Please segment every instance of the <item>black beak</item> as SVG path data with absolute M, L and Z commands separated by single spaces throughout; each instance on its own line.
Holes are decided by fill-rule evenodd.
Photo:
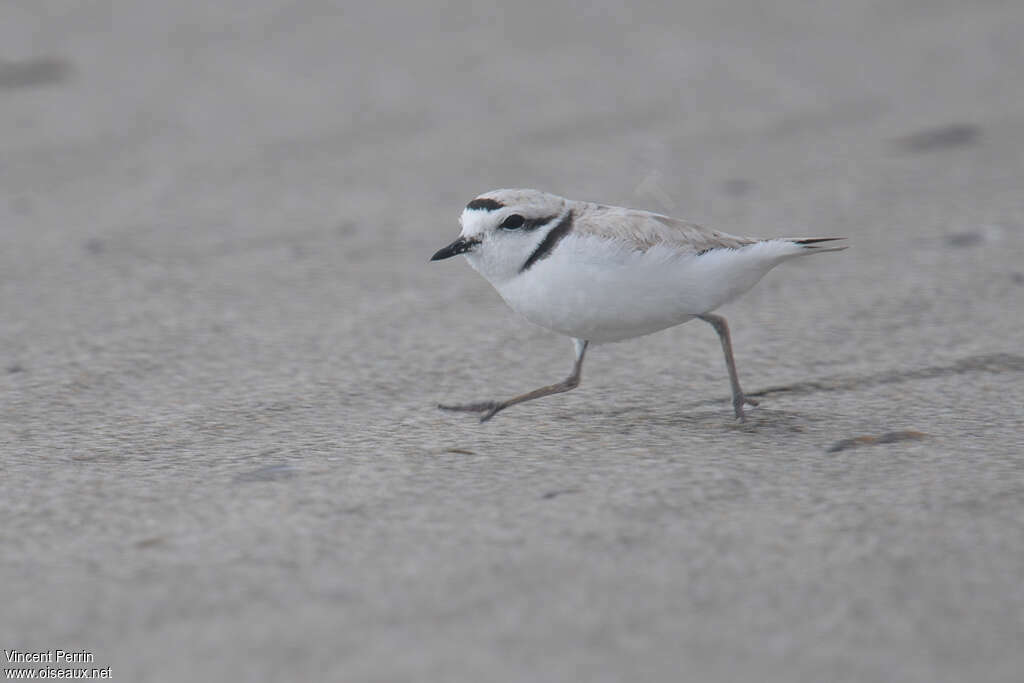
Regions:
M 445 259 L 470 251 L 481 242 L 476 238 L 468 239 L 460 237 L 453 242 L 435 253 L 430 260 L 435 261 Z

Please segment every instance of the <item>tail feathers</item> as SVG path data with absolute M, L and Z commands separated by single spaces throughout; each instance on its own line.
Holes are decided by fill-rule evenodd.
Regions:
M 812 253 L 823 253 L 846 250 L 849 245 L 823 247 L 819 243 L 845 240 L 845 237 L 830 237 L 826 238 L 798 238 L 785 240 L 801 247 L 805 250 Z

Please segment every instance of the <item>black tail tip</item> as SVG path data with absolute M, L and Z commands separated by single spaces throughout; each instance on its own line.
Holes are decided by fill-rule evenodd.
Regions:
M 794 243 L 802 245 L 810 245 L 825 242 L 845 240 L 845 237 L 830 237 L 826 238 L 816 238 L 796 239 L 792 240 Z
M 793 239 L 792 243 L 796 244 L 809 251 L 816 251 L 820 253 L 843 250 L 849 247 L 847 244 L 839 245 L 824 245 L 824 243 L 847 240 L 843 237 L 830 237 L 826 238 L 815 238 Z

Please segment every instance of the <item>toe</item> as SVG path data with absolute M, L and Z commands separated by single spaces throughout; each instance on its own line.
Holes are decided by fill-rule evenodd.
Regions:
M 480 418 L 481 423 L 489 421 L 493 417 L 502 409 L 506 406 L 498 403 L 492 403 Z

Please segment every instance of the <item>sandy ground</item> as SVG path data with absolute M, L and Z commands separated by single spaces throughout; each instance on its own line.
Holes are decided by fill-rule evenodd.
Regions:
M 342 9 L 325 2 L 124 2 L 3 2 L 0 11 L 0 647 L 28 651 L 85 650 L 117 680 L 556 681 L 1017 681 L 1024 666 L 1024 172 L 1023 7 L 1020 2 L 712 2 L 503 6 L 482 2 Z M 571 367 L 571 344 L 516 317 L 463 261 L 426 262 L 456 234 L 460 208 L 480 191 L 530 185 L 568 196 L 660 210 L 742 235 L 848 235 L 852 249 L 783 266 L 724 312 L 732 324 L 741 380 L 763 402 L 744 426 L 733 422 L 717 338 L 700 322 L 591 352 L 578 391 L 512 409 L 486 424 L 435 410 L 435 402 L 501 397 L 561 378 Z

